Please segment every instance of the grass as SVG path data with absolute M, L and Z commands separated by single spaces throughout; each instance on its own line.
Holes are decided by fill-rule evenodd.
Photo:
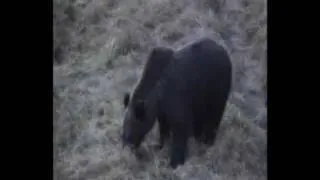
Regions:
M 266 49 L 267 45 L 266 22 L 266 0 L 140 0 L 110 0 L 106 1 L 98 0 L 71 0 L 67 1 L 54 0 L 54 48 L 55 52 L 54 81 L 54 180 L 79 179 L 88 180 L 109 179 L 216 179 L 220 180 L 231 179 L 267 179 L 266 164 L 266 126 L 267 110 L 265 106 L 266 92 Z M 127 150 L 121 148 L 120 133 L 123 115 L 122 96 L 125 91 L 132 90 L 138 79 L 147 56 L 152 47 L 162 45 L 176 49 L 203 35 L 210 36 L 226 47 L 230 54 L 234 65 L 234 80 L 233 89 L 215 145 L 207 148 L 191 139 L 189 156 L 186 164 L 175 170 L 168 169 L 168 146 L 160 151 L 154 151 L 151 147 L 157 140 L 158 136 L 156 128 L 149 134 L 141 149 L 144 156 L 143 160 L 138 160 Z

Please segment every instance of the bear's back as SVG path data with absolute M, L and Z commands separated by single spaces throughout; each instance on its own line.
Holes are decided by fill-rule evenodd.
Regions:
M 188 45 L 174 53 L 169 69 L 165 74 L 168 75 L 168 81 L 166 85 L 173 89 L 169 91 L 179 91 L 179 93 L 188 93 L 188 95 L 203 93 L 215 93 L 215 91 L 219 91 L 219 88 L 226 89 L 230 88 L 229 83 L 231 86 L 231 72 L 232 70 L 231 61 L 225 49 L 212 40 L 208 38 L 203 38 Z

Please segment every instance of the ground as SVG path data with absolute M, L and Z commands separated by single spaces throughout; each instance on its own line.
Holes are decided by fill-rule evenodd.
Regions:
M 54 0 L 54 47 L 55 51 L 54 78 L 54 115 L 53 119 L 54 131 L 54 180 L 79 179 L 83 180 L 142 179 L 182 179 L 186 180 L 197 179 L 238 180 L 247 179 L 251 180 L 267 179 L 267 131 L 266 126 L 267 120 L 266 93 L 267 27 L 266 0 L 116 0 Z M 140 75 L 148 53 L 153 47 L 161 45 L 176 49 L 202 36 L 208 36 L 216 40 L 226 48 L 231 56 L 234 68 L 234 79 L 232 92 L 215 145 L 208 149 L 191 139 L 189 157 L 184 165 L 172 171 L 168 165 L 169 158 L 168 146 L 159 152 L 151 148 L 157 141 L 158 136 L 156 128 L 149 134 L 146 141 L 142 146 L 143 160 L 138 160 L 126 149 L 122 149 L 120 138 L 120 131 L 123 119 L 122 97 L 125 91 L 133 89 Z

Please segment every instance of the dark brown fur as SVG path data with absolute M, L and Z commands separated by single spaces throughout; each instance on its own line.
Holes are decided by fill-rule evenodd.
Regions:
M 160 77 L 157 83 L 153 82 L 149 88 L 144 95 L 136 96 L 143 98 L 138 98 L 130 103 L 130 110 L 127 111 L 124 123 L 124 133 L 123 140 L 128 144 L 138 147 L 145 136 L 152 128 L 157 117 L 159 119 L 160 127 L 160 145 L 171 133 L 171 159 L 170 163 L 173 168 L 180 164 L 184 164 L 186 158 L 188 138 L 193 135 L 199 140 L 209 145 L 213 144 L 218 129 L 222 118 L 231 87 L 232 71 L 231 61 L 225 49 L 209 38 L 203 38 L 174 53 L 163 73 L 158 74 Z

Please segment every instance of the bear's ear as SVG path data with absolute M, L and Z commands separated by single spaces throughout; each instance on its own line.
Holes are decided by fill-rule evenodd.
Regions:
M 134 111 L 137 118 L 139 119 L 143 118 L 143 117 L 145 114 L 145 102 L 142 100 L 138 100 L 135 104 Z
M 124 107 L 126 108 L 128 106 L 130 98 L 130 95 L 127 91 L 124 95 L 123 102 Z

